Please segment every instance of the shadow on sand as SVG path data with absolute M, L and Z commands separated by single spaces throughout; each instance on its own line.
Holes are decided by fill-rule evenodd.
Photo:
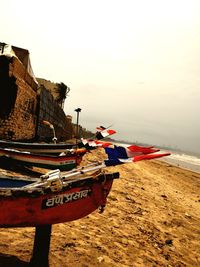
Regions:
M 22 164 L 17 163 L 15 160 L 2 156 L 1 158 L 0 156 L 0 168 L 1 168 L 5 170 L 21 174 L 22 175 L 28 175 L 32 177 L 38 177 L 44 173 L 39 172 L 41 171 L 33 170 L 31 167 L 25 166 Z
M 30 266 L 29 262 L 26 262 L 19 259 L 18 257 L 7 254 L 4 254 L 0 253 L 0 267 L 28 267 Z

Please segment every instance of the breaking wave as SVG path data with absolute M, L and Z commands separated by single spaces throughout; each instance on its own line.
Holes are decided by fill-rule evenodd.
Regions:
M 193 171 L 198 172 L 200 173 L 200 159 L 199 157 L 186 154 L 185 153 L 171 152 L 171 155 L 167 157 L 162 159 L 163 160 L 167 162 L 172 163 L 174 165 L 184 168 L 189 169 Z

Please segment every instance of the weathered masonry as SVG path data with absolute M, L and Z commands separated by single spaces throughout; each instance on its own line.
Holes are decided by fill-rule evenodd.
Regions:
M 0 99 L 0 138 L 5 139 L 10 139 L 14 140 L 23 139 L 30 139 L 34 138 L 36 129 L 36 114 L 37 94 L 37 90 L 38 86 L 37 82 L 34 78 L 30 63 L 29 54 L 28 50 L 22 49 L 16 47 L 3 44 L 1 44 L 0 53 Z
M 0 43 L 0 139 L 13 140 L 23 140 L 52 141 L 52 130 L 42 123 L 43 120 L 48 120 L 55 128 L 58 141 L 63 140 L 70 139 L 72 135 L 72 128 L 71 121 L 65 114 L 63 110 L 54 99 L 50 91 L 43 86 L 39 85 L 33 73 L 31 66 L 29 54 L 28 50 Z
M 38 121 L 37 126 L 36 139 L 38 140 L 51 142 L 53 137 L 53 134 L 51 129 L 47 126 L 46 126 L 41 122 L 45 121 L 43 120 L 51 122 L 54 126 L 56 135 L 59 141 L 64 141 L 72 138 L 72 120 L 71 116 L 66 116 L 59 104 L 55 101 L 50 91 L 45 88 L 44 86 L 40 86 L 38 90 L 38 99 L 37 103 L 38 109 L 37 115 Z

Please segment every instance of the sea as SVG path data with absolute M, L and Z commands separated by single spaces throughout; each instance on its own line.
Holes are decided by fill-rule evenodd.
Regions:
M 156 160 L 160 160 L 166 162 L 167 162 L 175 166 L 193 171 L 199 173 L 200 173 L 200 154 L 198 155 L 194 153 L 194 154 L 190 152 L 185 152 L 172 149 L 172 150 L 158 147 L 154 146 L 159 149 L 161 150 L 157 153 L 163 153 L 168 152 L 172 154 L 170 155 Z M 121 143 L 117 143 L 117 142 L 114 144 L 119 145 L 128 146 L 131 144 Z
M 160 160 L 164 161 L 176 166 L 193 171 L 199 173 L 200 173 L 200 156 L 189 154 L 183 152 L 175 151 L 167 151 L 171 153 L 171 155 L 166 157 L 161 158 Z

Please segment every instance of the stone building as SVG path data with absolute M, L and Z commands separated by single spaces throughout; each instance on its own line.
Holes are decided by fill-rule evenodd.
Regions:
M 43 86 L 39 85 L 35 77 L 31 67 L 30 59 L 28 50 L 0 43 L 0 95 L 1 93 L 0 102 L 0 139 L 10 140 L 45 141 L 52 141 L 52 131 L 47 126 L 43 124 L 43 120 L 47 120 L 54 125 L 58 141 L 72 138 L 72 129 L 71 120 L 67 118 L 62 108 L 57 103 L 49 90 Z
M 35 137 L 36 129 L 36 120 L 37 116 L 36 112 L 37 100 L 37 95 L 38 83 L 34 77 L 30 63 L 29 54 L 28 50 L 22 49 L 12 46 L 7 45 L 0 43 L 0 95 L 1 93 L 0 102 L 0 138 L 3 139 L 21 140 L 24 139 L 32 139 Z
M 50 91 L 43 85 L 40 85 L 38 91 L 38 102 L 37 100 L 38 105 L 37 118 L 38 118 L 37 125 L 36 139 L 42 141 L 51 141 L 53 137 L 52 129 L 51 129 L 46 125 L 43 124 L 43 121 L 47 121 L 53 124 L 55 130 L 56 136 L 57 137 L 59 141 L 63 141 L 68 140 L 72 138 L 72 121 L 71 116 L 66 116 L 63 110 L 60 106 L 55 100 L 53 96 Z

